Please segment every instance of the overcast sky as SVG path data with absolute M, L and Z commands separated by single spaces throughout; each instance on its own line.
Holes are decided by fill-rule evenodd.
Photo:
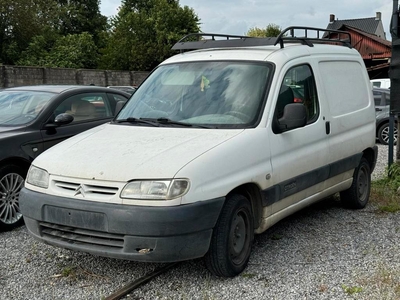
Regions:
M 377 11 L 382 13 L 382 20 L 387 39 L 390 39 L 389 27 L 393 8 L 393 1 L 389 0 L 180 0 L 181 6 L 188 6 L 194 9 L 195 13 L 199 16 L 201 24 L 201 30 L 208 33 L 245 34 L 250 28 L 255 27 L 263 28 L 272 23 L 278 25 L 283 29 L 289 26 L 298 25 L 312 27 L 326 28 L 329 22 L 329 15 L 333 13 L 338 20 L 375 17 Z M 120 0 L 101 0 L 101 13 L 106 16 L 116 15 L 121 2 Z

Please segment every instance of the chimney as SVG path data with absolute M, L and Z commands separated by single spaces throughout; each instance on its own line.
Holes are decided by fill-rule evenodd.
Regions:
M 381 12 L 376 12 L 376 15 L 375 20 L 381 20 Z
M 330 14 L 330 21 L 328 22 L 333 23 L 335 20 L 335 15 L 334 14 Z

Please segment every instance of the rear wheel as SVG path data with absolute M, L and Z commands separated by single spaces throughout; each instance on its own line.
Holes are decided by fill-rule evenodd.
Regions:
M 0 168 L 0 230 L 5 231 L 10 230 L 14 228 L 23 224 L 23 220 L 22 215 L 19 208 L 19 195 L 22 188 L 24 184 L 24 180 L 26 176 L 26 171 L 18 166 L 12 165 L 8 165 Z
M 218 221 L 214 230 L 209 250 L 205 257 L 205 262 L 208 269 L 215 275 L 223 277 L 234 277 L 243 271 L 246 267 L 249 260 L 254 233 L 253 218 L 252 209 L 249 200 L 243 196 L 235 194 L 227 197 L 226 202 L 222 210 Z
M 359 209 L 364 208 L 367 204 L 369 199 L 371 184 L 371 177 L 370 166 L 367 160 L 363 157 L 360 162 L 359 166 L 355 169 L 353 177 L 353 182 L 350 188 L 340 193 L 341 201 L 344 207 L 355 209 Z

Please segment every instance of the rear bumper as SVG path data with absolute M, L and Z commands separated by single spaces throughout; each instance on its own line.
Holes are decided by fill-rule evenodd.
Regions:
M 20 206 L 28 231 L 36 238 L 48 244 L 77 251 L 82 251 L 101 256 L 139 261 L 158 262 L 171 262 L 203 257 L 208 250 L 212 233 L 225 199 L 224 197 L 181 206 L 165 207 L 146 207 L 112 204 L 78 200 L 39 193 L 23 188 L 20 195 Z

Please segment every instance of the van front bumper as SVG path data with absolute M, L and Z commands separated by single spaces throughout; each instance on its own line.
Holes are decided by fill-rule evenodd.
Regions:
M 77 251 L 81 251 L 101 256 L 138 261 L 155 262 L 172 262 L 186 260 L 204 256 L 208 250 L 213 230 L 224 202 L 225 197 L 185 205 L 165 207 L 148 207 L 113 204 L 79 200 L 40 193 L 23 188 L 20 194 L 20 207 L 28 231 L 37 239 L 48 244 Z

